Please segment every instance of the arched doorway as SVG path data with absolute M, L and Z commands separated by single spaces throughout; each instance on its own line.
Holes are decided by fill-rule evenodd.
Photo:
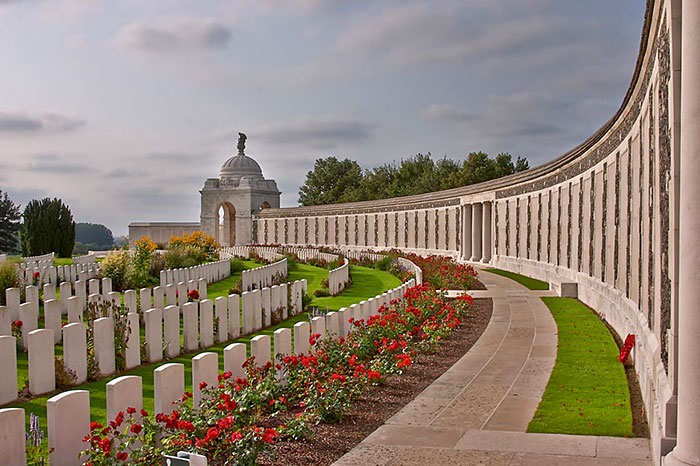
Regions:
M 271 207 L 269 203 L 266 201 L 264 201 L 261 205 L 259 210 L 268 209 Z
M 222 247 L 235 245 L 236 234 L 235 223 L 235 215 L 236 211 L 233 205 L 229 202 L 222 202 L 217 206 L 216 213 L 217 222 L 216 235 L 216 241 Z

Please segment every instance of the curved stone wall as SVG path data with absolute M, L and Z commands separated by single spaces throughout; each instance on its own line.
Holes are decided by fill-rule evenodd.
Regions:
M 482 262 L 551 282 L 556 290 L 564 281 L 578 283 L 578 298 L 601 314 L 623 338 L 628 332 L 638 335 L 634 358 L 645 402 L 656 464 L 674 446 L 676 434 L 678 371 L 678 263 L 680 127 L 680 27 L 681 7 L 679 1 L 649 0 L 635 74 L 620 109 L 602 128 L 577 147 L 548 164 L 504 178 L 462 188 L 414 196 L 374 201 L 320 206 L 263 210 L 255 220 L 255 242 L 266 244 L 327 246 L 361 250 L 380 250 L 395 248 L 424 255 L 439 254 L 467 261 Z

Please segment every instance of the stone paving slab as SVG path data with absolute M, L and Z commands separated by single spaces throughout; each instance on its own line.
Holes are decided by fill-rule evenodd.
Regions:
M 525 433 L 535 412 L 548 381 L 556 358 L 557 326 L 551 314 L 540 296 L 556 296 L 552 291 L 531 291 L 514 281 L 498 275 L 485 273 L 480 276 L 488 289 L 469 293 L 476 297 L 492 297 L 493 313 L 487 328 L 471 350 L 413 400 L 378 429 L 334 464 L 338 466 L 374 465 L 378 466 L 419 465 L 552 466 L 566 465 L 651 466 L 649 440 L 645 439 Z

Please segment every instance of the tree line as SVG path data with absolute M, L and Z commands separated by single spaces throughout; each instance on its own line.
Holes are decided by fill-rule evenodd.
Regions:
M 444 158 L 434 161 L 430 153 L 417 155 L 370 169 L 363 170 L 357 162 L 349 159 L 339 160 L 335 157 L 320 158 L 315 161 L 314 168 L 306 174 L 305 184 L 299 189 L 299 204 L 303 206 L 318 205 L 381 199 L 426 193 L 474 184 L 519 172 L 530 168 L 526 158 L 518 157 L 514 162 L 510 153 L 501 153 L 493 157 L 483 152 L 471 152 L 461 161 Z
M 69 257 L 73 254 L 85 254 L 89 249 L 96 250 L 112 249 L 115 242 L 111 231 L 105 225 L 89 223 L 75 223 L 70 209 L 62 200 L 46 198 L 29 202 L 21 213 L 20 206 L 16 204 L 0 188 L 0 253 L 21 254 L 26 257 L 54 252 L 60 257 Z

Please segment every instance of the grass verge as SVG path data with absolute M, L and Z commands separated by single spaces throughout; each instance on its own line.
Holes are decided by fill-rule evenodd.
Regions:
M 527 288 L 531 290 L 548 290 L 550 285 L 546 282 L 542 281 L 529 277 L 519 274 L 507 271 L 501 269 L 491 268 L 486 268 L 482 270 L 502 276 L 511 279 L 521 284 Z
M 618 359 L 619 351 L 613 337 L 605 325 L 591 309 L 573 298 L 543 297 L 544 302 L 550 310 L 558 327 L 558 346 L 555 366 L 536 413 L 528 428 L 528 432 L 631 437 L 633 433 L 633 424 L 628 383 L 624 368 Z

